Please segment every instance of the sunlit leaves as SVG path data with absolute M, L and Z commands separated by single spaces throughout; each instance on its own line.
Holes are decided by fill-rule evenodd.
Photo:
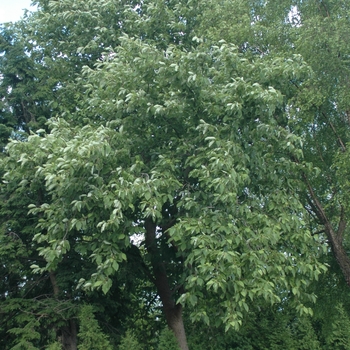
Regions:
M 106 294 L 111 287 L 113 277 L 130 258 L 127 253 L 134 235 L 140 238 L 134 248 L 143 254 L 145 222 L 153 222 L 157 226 L 155 244 L 171 278 L 174 290 L 183 283 L 185 292 L 178 297 L 180 302 L 190 305 L 194 319 L 203 318 L 205 322 L 223 322 L 227 328 L 238 328 L 254 302 L 277 303 L 286 298 L 294 299 L 300 312 L 309 312 L 302 303 L 311 299 L 306 292 L 309 281 L 317 278 L 325 267 L 317 261 L 319 251 L 310 231 L 299 193 L 303 190 L 302 174 L 313 167 L 303 160 L 303 135 L 294 135 L 290 122 L 299 119 L 299 110 L 293 103 L 307 86 L 311 71 L 301 57 L 293 52 L 269 55 L 267 46 L 258 55 L 241 48 L 244 42 L 234 43 L 230 40 L 235 35 L 223 35 L 213 30 L 206 39 L 190 40 L 194 24 L 182 19 L 181 15 L 195 12 L 195 4 L 170 7 L 160 1 L 143 4 L 139 10 L 111 1 L 66 2 L 49 2 L 50 12 L 37 16 L 38 24 L 46 23 L 48 29 L 60 24 L 61 34 L 42 48 L 49 50 L 51 45 L 62 52 L 52 65 L 65 58 L 72 74 L 77 73 L 76 87 L 79 91 L 74 108 L 65 101 L 63 118 L 52 118 L 48 124 L 50 131 L 29 136 L 27 142 L 11 142 L 7 148 L 8 156 L 3 162 L 5 181 L 23 189 L 38 182 L 46 195 L 45 200 L 33 200 L 28 214 L 39 218 L 34 241 L 46 263 L 45 267 L 33 264 L 34 271 L 55 271 L 73 251 L 83 260 L 93 262 L 95 270 L 79 281 L 78 286 L 87 290 L 101 289 Z M 216 300 L 216 310 L 206 310 L 205 299 Z M 198 13 L 205 24 L 211 21 L 208 12 Z M 164 15 L 167 22 L 161 19 L 158 27 L 155 13 Z M 249 17 L 245 16 L 241 19 L 246 24 Z

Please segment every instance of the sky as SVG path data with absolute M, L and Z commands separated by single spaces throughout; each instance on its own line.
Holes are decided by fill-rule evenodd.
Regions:
M 17 21 L 23 16 L 25 8 L 31 10 L 35 9 L 30 7 L 32 0 L 0 0 L 0 23 L 8 22 L 13 21 Z

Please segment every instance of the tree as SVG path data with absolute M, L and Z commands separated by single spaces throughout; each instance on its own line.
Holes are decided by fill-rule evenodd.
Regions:
M 136 339 L 130 331 L 127 331 L 121 342 L 120 347 L 119 345 L 119 350 L 126 350 L 130 349 L 141 350 L 141 346 L 140 345 Z
M 177 350 L 179 349 L 178 345 L 174 336 L 174 333 L 172 332 L 167 328 L 166 328 L 162 330 L 162 331 L 159 338 L 159 342 L 158 349 L 161 350 L 169 349 L 170 350 Z
M 105 334 L 103 334 L 99 326 L 97 321 L 94 317 L 93 313 L 93 309 L 91 305 L 87 305 L 81 308 L 79 317 L 80 323 L 80 328 L 78 336 L 81 341 L 77 348 L 80 350 L 103 349 L 111 350 L 112 348 Z
M 45 123 L 50 115 L 50 108 L 49 104 L 52 100 L 53 96 L 52 90 L 53 86 L 52 80 L 48 76 L 48 72 L 45 66 L 42 65 L 42 55 L 33 49 L 33 44 L 29 43 L 22 35 L 23 28 L 19 25 L 15 26 L 7 25 L 1 28 L 0 50 L 1 54 L 0 61 L 0 65 L 2 74 L 1 79 L 0 94 L 1 100 L 0 104 L 1 112 L 1 149 L 3 149 L 11 135 L 17 138 L 25 137 L 25 133 L 32 129 L 37 129 L 41 127 L 45 127 Z
M 309 235 L 301 217 L 302 208 L 294 189 L 299 179 L 291 177 L 292 172 L 306 171 L 305 166 L 293 161 L 290 156 L 301 159 L 299 140 L 275 122 L 274 113 L 283 113 L 281 93 L 271 86 L 266 88 L 253 75 L 253 64 L 238 54 L 234 46 L 223 43 L 218 47 L 204 44 L 191 52 L 184 52 L 173 47 L 166 52 L 155 47 L 126 37 L 112 60 L 109 54 L 99 70 L 86 69 L 84 74 L 93 86 L 87 104 L 101 107 L 96 111 L 102 121 L 111 116 L 111 108 L 115 108 L 114 119 L 98 127 L 92 125 L 74 128 L 62 120 L 53 121 L 51 133 L 43 137 L 31 135 L 26 143 L 13 142 L 8 146 L 9 156 L 5 162 L 22 176 L 36 167 L 35 179 L 44 183 L 51 198 L 49 203 L 31 206 L 31 213 L 41 214 L 40 231 L 34 238 L 45 245 L 39 251 L 47 262 L 46 269 L 54 271 L 67 253 L 72 250 L 83 256 L 91 256 L 97 268 L 89 281 L 81 282 L 85 288 L 101 287 L 106 293 L 112 284 L 110 277 L 127 258 L 126 252 L 133 234 L 143 234 L 148 259 L 152 268 L 154 282 L 162 302 L 166 319 L 183 349 L 187 348 L 182 320 L 180 302 L 199 306 L 192 316 L 210 320 L 200 301 L 211 295 L 217 295 L 216 319 L 225 323 L 227 327 L 238 327 L 244 314 L 249 308 L 249 299 L 263 298 L 272 302 L 280 301 L 279 288 L 290 290 L 298 297 L 303 297 L 304 282 L 317 277 L 322 268 L 313 255 L 295 254 L 316 249 L 315 240 Z M 288 74 L 306 75 L 304 65 L 297 59 L 289 63 L 275 61 Z M 110 93 L 121 98 L 114 102 L 108 97 Z M 74 232 L 72 247 L 67 239 Z M 150 72 L 156 61 L 158 68 Z M 100 99 L 112 102 L 103 104 Z M 298 304 L 301 311 L 307 309 Z M 13 177 L 11 170 L 6 176 Z M 264 59 L 259 64 L 264 67 Z

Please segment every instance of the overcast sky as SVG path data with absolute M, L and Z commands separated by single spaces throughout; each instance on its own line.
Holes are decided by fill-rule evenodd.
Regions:
M 24 13 L 23 9 L 29 9 L 33 10 L 33 8 L 30 8 L 30 3 L 31 5 L 32 0 L 0 0 L 0 23 L 8 22 L 13 21 L 13 22 L 18 20 L 22 17 Z

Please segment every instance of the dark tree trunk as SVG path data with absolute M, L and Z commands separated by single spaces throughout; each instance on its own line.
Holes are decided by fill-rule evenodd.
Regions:
M 169 328 L 173 331 L 178 343 L 181 350 L 188 350 L 188 346 L 187 341 L 184 325 L 182 315 L 182 306 L 178 304 L 179 305 L 176 305 L 171 309 L 166 312 L 164 310 L 167 321 Z
M 164 314 L 169 328 L 173 331 L 181 350 L 188 350 L 188 346 L 182 315 L 182 307 L 180 304 L 176 304 L 173 293 L 167 275 L 165 265 L 161 258 L 156 245 L 156 225 L 150 220 L 145 221 L 146 237 L 146 245 L 149 256 L 150 254 L 154 277 L 154 282 L 159 296 L 162 302 Z
M 64 350 L 77 350 L 77 327 L 76 323 L 74 319 L 71 319 L 67 321 L 67 325 L 65 326 L 60 327 L 57 331 L 57 337 L 59 341 L 60 341 L 62 345 Z M 56 275 L 52 272 L 51 271 L 49 275 L 53 290 L 54 297 L 58 300 L 59 292 L 59 288 L 57 282 Z
M 335 232 L 331 225 L 327 224 L 325 226 L 325 231 L 327 235 L 331 248 L 333 254 L 342 272 L 346 282 L 349 287 L 350 287 L 350 259 L 345 250 L 343 246 L 342 238 L 338 236 L 337 232 Z
M 303 176 L 307 185 L 309 191 L 310 197 L 309 203 L 313 209 L 321 224 L 324 225 L 326 235 L 330 244 L 331 250 L 342 272 L 346 282 L 350 288 L 350 259 L 344 248 L 343 243 L 343 236 L 347 223 L 345 217 L 344 209 L 342 207 L 337 231 L 334 229 L 326 213 L 324 208 L 313 190 L 310 183 L 307 178 L 305 174 Z
M 77 329 L 76 322 L 72 319 L 70 319 L 67 326 L 61 327 L 60 331 L 62 335 L 61 339 L 63 347 L 64 350 L 77 350 Z

